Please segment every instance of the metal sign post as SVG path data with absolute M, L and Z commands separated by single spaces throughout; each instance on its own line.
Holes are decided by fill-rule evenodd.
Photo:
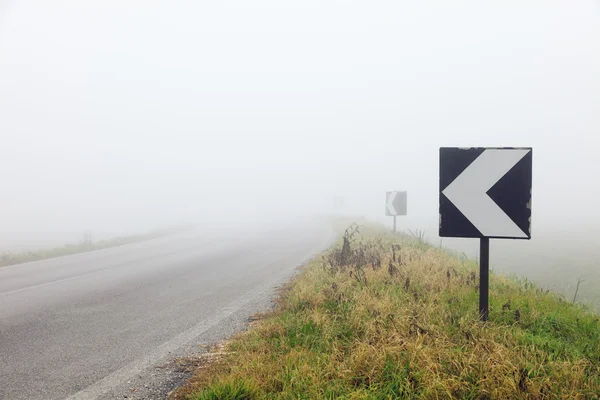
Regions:
M 480 274 L 479 297 L 479 313 L 480 317 L 483 321 L 487 321 L 489 317 L 489 238 L 480 238 Z
M 518 239 L 531 239 L 531 233 L 532 148 L 440 148 L 440 216 L 439 237 L 480 238 L 480 289 L 479 308 L 481 320 L 486 321 L 489 316 L 489 238 Z

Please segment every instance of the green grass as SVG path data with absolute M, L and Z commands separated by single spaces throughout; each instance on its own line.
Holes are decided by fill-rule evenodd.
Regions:
M 372 229 L 367 230 L 348 239 L 350 246 L 343 257 L 341 243 L 321 258 L 314 260 L 280 297 L 278 307 L 246 332 L 235 337 L 228 345 L 228 356 L 198 372 L 173 398 L 206 399 L 546 399 L 554 398 L 598 399 L 600 392 L 600 324 L 598 315 L 584 307 L 566 302 L 560 296 L 541 290 L 528 281 L 491 274 L 490 286 L 490 320 L 485 324 L 478 319 L 478 269 L 475 262 L 432 247 L 414 237 L 399 236 Z
M 0 267 L 12 265 L 70 255 L 113 247 L 154 239 L 189 229 L 188 227 L 177 227 L 177 228 L 158 230 L 143 234 L 132 235 L 117 237 L 92 243 L 87 242 L 83 242 L 79 244 L 69 244 L 62 246 L 53 248 L 34 251 L 14 253 L 12 252 L 5 252 L 0 254 Z
M 216 384 L 193 397 L 196 400 L 249 400 L 255 398 L 257 394 L 256 390 L 247 386 L 247 384 L 242 381 L 235 381 L 231 383 Z

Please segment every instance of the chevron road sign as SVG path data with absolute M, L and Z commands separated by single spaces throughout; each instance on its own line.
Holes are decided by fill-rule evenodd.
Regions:
M 407 191 L 392 191 L 390 192 L 386 192 L 386 211 L 385 209 L 386 216 L 393 216 L 393 232 L 396 232 L 396 216 L 401 215 L 407 215 Z
M 392 191 L 390 192 L 386 192 L 386 216 L 407 215 L 407 192 Z
M 488 320 L 489 254 L 489 238 L 520 239 L 531 239 L 532 158 L 532 148 L 440 148 L 439 237 L 450 237 L 480 238 L 480 313 L 483 320 Z
M 532 148 L 440 148 L 440 221 L 439 236 L 444 237 L 455 237 L 531 239 Z

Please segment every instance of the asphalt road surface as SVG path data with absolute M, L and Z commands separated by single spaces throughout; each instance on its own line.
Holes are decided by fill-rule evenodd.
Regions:
M 0 399 L 88 399 L 105 398 L 145 368 L 170 357 L 191 342 L 209 342 L 217 336 L 216 332 L 230 332 L 230 316 L 251 311 L 273 293 L 273 288 L 290 277 L 298 266 L 330 244 L 333 237 L 330 227 L 323 224 L 310 224 L 301 228 L 282 229 L 265 233 L 212 236 L 195 232 L 109 249 L 8 267 L 0 268 Z

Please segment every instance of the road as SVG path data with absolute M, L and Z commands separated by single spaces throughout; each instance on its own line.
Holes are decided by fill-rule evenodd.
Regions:
M 13 266 L 0 268 L 0 399 L 82 399 L 111 398 L 110 394 L 147 368 L 176 354 L 191 343 L 208 343 L 231 333 L 234 315 L 249 315 L 273 293 L 273 288 L 290 277 L 297 266 L 326 247 L 332 240 L 332 230 L 323 223 L 249 235 L 211 235 L 194 232 L 120 247 Z

